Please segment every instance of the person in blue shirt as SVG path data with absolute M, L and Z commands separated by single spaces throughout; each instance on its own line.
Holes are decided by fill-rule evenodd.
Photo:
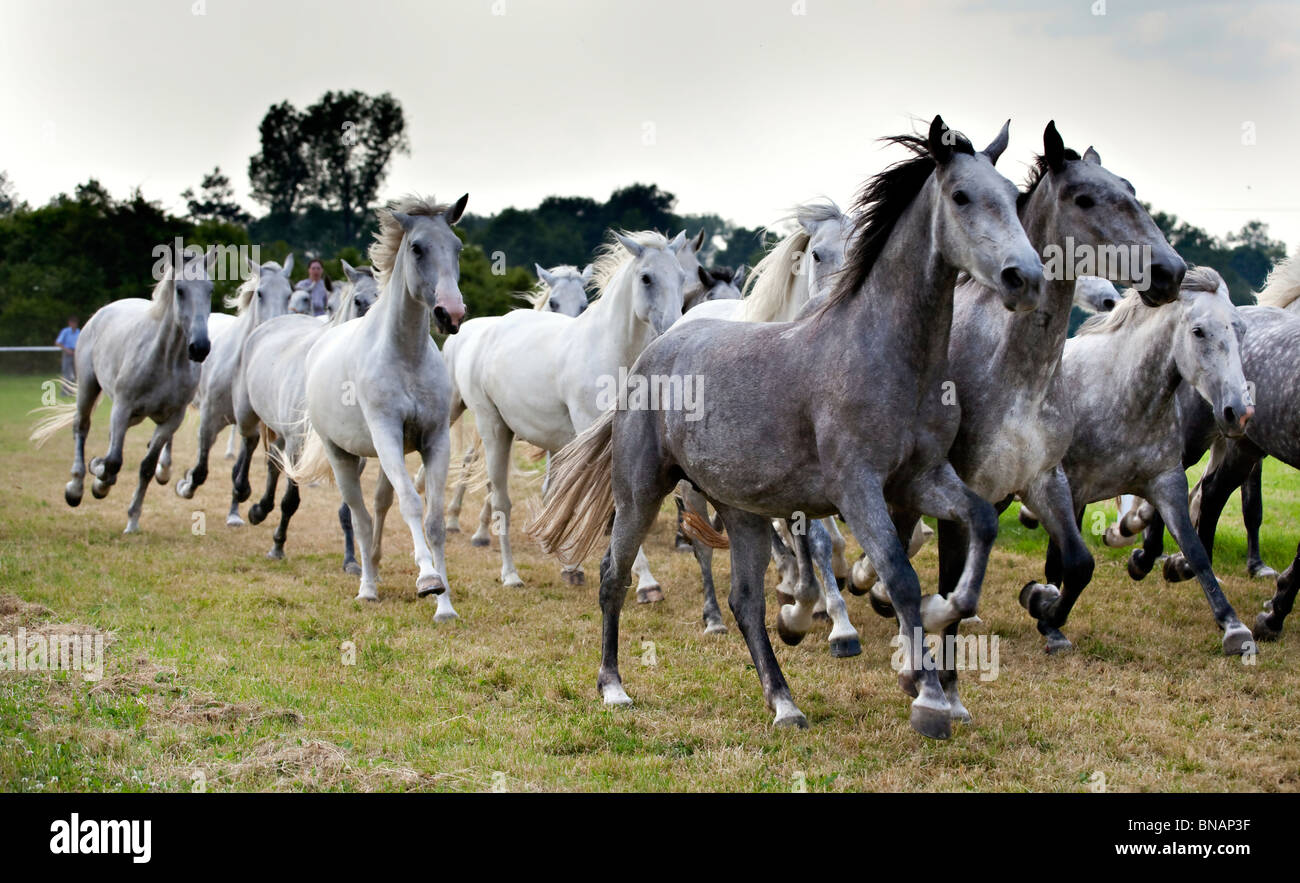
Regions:
M 76 379 L 75 351 L 80 332 L 78 316 L 68 316 L 67 326 L 61 330 L 55 342 L 62 352 L 61 376 L 67 384 L 73 384 Z
M 308 277 L 297 283 L 296 289 L 308 291 L 310 295 L 311 315 L 320 316 L 326 315 L 331 285 L 323 270 L 323 265 L 319 259 L 312 259 L 308 266 Z

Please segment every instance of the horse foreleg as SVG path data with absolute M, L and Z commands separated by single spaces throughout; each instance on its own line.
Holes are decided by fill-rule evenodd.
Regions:
M 1184 560 L 1201 584 L 1215 620 L 1224 633 L 1222 641 L 1223 652 L 1227 655 L 1236 655 L 1253 651 L 1254 643 L 1252 634 L 1239 620 L 1235 611 L 1225 596 L 1213 572 L 1210 557 L 1191 521 L 1187 506 L 1186 476 L 1180 471 L 1163 474 L 1153 481 L 1146 496 L 1160 512 L 1170 532 L 1180 549 Z M 1203 499 L 1202 516 L 1208 514 L 1205 506 L 1210 502 L 1207 494 Z
M 95 477 L 92 487 L 92 494 L 99 499 L 104 498 L 115 483 L 123 461 L 124 440 L 126 432 L 130 425 L 130 414 L 126 404 L 115 403 L 110 419 L 109 439 L 109 450 L 103 458 L 93 458 L 90 464 L 90 471 Z
M 373 421 L 370 429 L 380 466 L 396 494 L 401 515 L 411 533 L 415 558 L 419 571 L 416 582 L 417 597 L 440 593 L 445 590 L 445 582 L 434 566 L 432 556 L 422 525 L 423 503 L 409 474 L 405 469 L 403 438 L 403 427 L 400 420 Z
M 1257 615 L 1253 632 L 1256 640 L 1276 640 L 1283 630 L 1284 620 L 1293 608 L 1298 588 L 1300 588 L 1300 547 L 1298 547 L 1293 562 L 1278 578 L 1276 592 L 1272 599 L 1265 603 L 1265 611 Z
M 183 409 L 179 416 L 156 428 L 146 453 L 140 464 L 138 485 L 127 511 L 128 521 L 124 533 L 130 534 L 139 532 L 139 520 L 146 491 L 153 480 L 156 467 L 163 448 L 170 440 L 174 432 L 184 418 Z
M 170 473 L 172 462 L 172 442 L 170 438 L 162 449 L 155 472 L 155 480 L 161 485 L 166 485 L 170 479 Z
M 687 537 L 686 539 L 695 557 L 701 572 L 703 599 L 702 616 L 705 634 L 721 634 L 727 631 L 717 600 L 712 569 L 712 548 L 700 540 Z M 696 514 L 703 518 L 708 519 L 707 499 L 698 490 L 684 482 L 679 485 L 682 496 L 676 499 L 679 512 L 679 526 L 681 522 L 681 515 L 687 505 Z
M 345 573 L 360 575 L 362 571 L 360 565 L 355 557 L 354 534 L 350 510 L 345 502 L 340 505 L 338 512 L 338 519 L 344 535 L 344 558 L 342 568 Z
M 425 482 L 425 496 L 427 511 L 424 528 L 431 546 L 435 567 L 442 576 L 445 590 L 437 594 L 437 609 L 434 616 L 435 623 L 457 619 L 458 615 L 452 605 L 449 578 L 445 553 L 446 531 L 443 514 L 443 508 L 450 455 L 450 439 L 448 433 L 440 433 L 422 453 Z
M 1036 619 L 1038 631 L 1046 638 L 1046 648 L 1049 653 L 1072 648 L 1072 644 L 1060 630 L 1077 600 L 1092 578 L 1095 562 L 1082 537 L 1079 528 L 1081 511 L 1076 510 L 1068 481 L 1061 467 L 1057 466 L 1037 477 L 1024 493 L 1051 539 L 1052 559 L 1049 573 L 1045 572 L 1047 584 L 1030 581 L 1020 590 L 1019 603 Z
M 1223 450 L 1221 462 L 1212 470 L 1207 469 L 1200 483 L 1199 509 L 1195 523 L 1195 529 L 1208 561 L 1212 563 L 1217 523 L 1230 496 L 1244 483 L 1258 459 L 1236 443 L 1229 443 Z M 1180 541 L 1179 545 L 1184 551 L 1170 555 L 1165 561 L 1163 572 L 1166 581 L 1177 582 L 1198 576 L 1186 557 L 1184 546 Z
M 225 424 L 220 422 L 205 396 L 200 405 L 200 417 L 198 431 L 198 446 L 196 463 L 186 473 L 185 477 L 175 486 L 177 494 L 186 499 L 192 498 L 197 488 L 205 482 L 208 472 L 209 451 L 218 434 Z
M 895 663 L 901 689 L 914 697 L 910 718 L 912 727 L 927 737 L 945 739 L 951 736 L 951 707 L 940 684 L 933 659 L 925 645 L 919 579 L 909 560 L 877 478 L 866 472 L 840 480 L 841 496 L 837 507 L 889 590 L 890 600 L 898 618 L 899 633 L 892 643 L 896 646 Z

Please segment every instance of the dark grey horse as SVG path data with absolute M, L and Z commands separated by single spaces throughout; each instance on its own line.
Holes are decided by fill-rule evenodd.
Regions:
M 1176 300 L 1186 267 L 1135 196 L 1131 183 L 1102 166 L 1099 155 L 1091 147 L 1081 155 L 1066 147 L 1053 121 L 1048 123 L 1043 134 L 1044 152 L 1037 159 L 1017 206 L 1029 240 L 1048 260 L 1048 279 L 1041 307 L 1033 312 L 1011 313 L 1002 308 L 998 292 L 970 279 L 957 287 L 949 360 L 961 413 L 960 427 L 949 457 L 958 474 L 978 495 L 1003 510 L 1017 494 L 1038 515 L 1062 554 L 1061 590 L 1054 603 L 1040 606 L 1036 619 L 1051 651 L 1071 646 L 1060 630 L 1075 600 L 1091 578 L 1094 562 L 1079 532 L 1067 478 L 1060 465 L 1075 433 L 1074 396 L 1060 369 L 1072 306 L 1078 296 L 1075 258 L 1094 258 L 1093 270 L 1117 282 L 1142 282 L 1141 300 L 1152 306 Z M 966 542 L 957 523 L 939 522 L 939 595 L 949 594 L 963 568 Z M 950 702 L 957 703 L 956 668 L 946 664 L 942 676 Z M 873 588 L 872 606 L 880 613 L 891 613 L 878 586 Z M 1053 255 L 1069 256 L 1053 265 Z
M 1293 467 L 1300 468 L 1300 380 L 1296 368 L 1295 354 L 1300 351 L 1300 316 L 1272 307 L 1241 307 L 1237 311 L 1246 328 L 1242 343 L 1242 360 L 1245 377 L 1254 386 L 1256 410 L 1243 438 L 1231 438 L 1216 425 L 1213 408 L 1202 402 L 1188 402 L 1181 411 L 1188 438 L 1203 440 L 1198 454 L 1193 446 L 1184 449 L 1184 463 L 1193 453 L 1197 462 L 1206 449 L 1208 436 L 1217 449 L 1201 482 L 1196 532 L 1208 556 L 1212 556 L 1217 523 L 1227 499 L 1257 471 L 1264 456 L 1272 456 Z M 1294 561 L 1278 578 L 1276 594 L 1256 620 L 1253 631 L 1258 640 L 1272 640 L 1281 633 L 1285 618 L 1293 607 L 1300 580 L 1300 548 Z M 1164 524 L 1157 516 L 1148 526 L 1144 546 L 1131 555 L 1130 574 L 1137 577 L 1149 571 L 1162 552 Z M 1176 554 L 1167 559 L 1164 571 L 1167 580 L 1187 579 L 1193 573 L 1184 554 Z
M 673 329 L 646 348 L 632 370 L 641 377 L 695 377 L 701 380 L 705 407 L 701 420 L 679 408 L 610 410 L 555 458 L 548 506 L 530 527 L 543 546 L 568 561 L 584 559 L 613 517 L 611 544 L 601 566 L 602 656 L 598 687 L 606 704 L 629 704 L 617 667 L 619 620 L 636 551 L 652 526 L 663 498 L 684 478 L 701 491 L 720 514 L 730 539 L 732 558 L 730 606 L 748 647 L 777 726 L 806 726 L 774 656 L 765 626 L 764 575 L 770 558 L 771 518 L 843 516 L 886 580 L 900 623 L 900 686 L 913 696 L 911 725 L 929 738 L 950 737 L 952 711 L 922 637 L 975 612 L 997 522 L 994 508 L 963 485 L 946 459 L 960 415 L 943 396 L 955 282 L 963 270 L 1000 292 L 1006 309 L 1035 309 L 1040 297 L 1043 266 L 1016 216 L 1016 189 L 992 165 L 1007 144 L 1006 128 L 983 153 L 935 117 L 926 136 L 888 138 L 914 154 L 868 181 L 859 201 L 861 212 L 850 258 L 824 306 L 794 323 L 692 322 Z M 922 614 L 920 582 L 899 539 L 899 525 L 910 527 L 921 513 L 960 521 L 972 537 L 966 567 L 955 591 Z M 813 607 L 821 593 L 801 588 L 795 606 Z

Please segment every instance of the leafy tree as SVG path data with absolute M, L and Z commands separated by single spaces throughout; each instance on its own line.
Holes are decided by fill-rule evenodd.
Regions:
M 234 201 L 234 190 L 229 179 L 217 166 L 202 178 L 201 193 L 198 197 L 191 187 L 181 193 L 181 197 L 186 200 L 190 218 L 195 222 L 218 221 L 241 225 L 246 225 L 252 218 Z
M 7 171 L 0 170 L 0 216 L 7 215 L 26 208 L 26 204 L 20 201 L 13 183 L 9 177 Z
M 289 102 L 285 101 L 269 108 L 259 126 L 261 150 L 250 159 L 248 171 L 253 199 L 267 207 L 271 214 L 290 214 L 297 207 L 300 196 L 309 179 L 309 169 L 301 141 L 302 114 Z

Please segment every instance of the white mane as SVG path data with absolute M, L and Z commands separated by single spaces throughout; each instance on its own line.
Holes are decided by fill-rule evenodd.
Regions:
M 1257 296 L 1257 301 L 1260 305 L 1286 308 L 1300 298 L 1300 247 L 1297 247 L 1295 253 L 1275 266 L 1268 276 L 1264 287 Z
M 832 200 L 803 203 L 776 224 L 799 222 L 794 231 L 778 243 L 758 264 L 746 282 L 741 310 L 741 319 L 752 322 L 768 322 L 791 319 L 804 304 L 792 302 L 796 299 L 795 290 L 807 269 L 802 263 L 811 238 L 803 224 L 842 219 L 844 214 Z M 795 272 L 802 267 L 803 273 Z

